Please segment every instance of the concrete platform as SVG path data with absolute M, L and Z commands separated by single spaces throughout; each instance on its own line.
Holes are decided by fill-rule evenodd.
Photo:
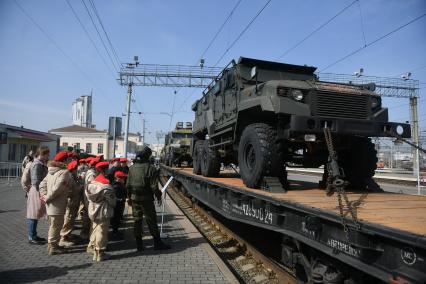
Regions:
M 27 283 L 31 282 L 50 283 L 215 283 L 239 283 L 236 279 L 196 229 L 170 199 L 166 199 L 166 208 L 164 232 L 168 234 L 166 241 L 172 246 L 172 250 L 162 251 L 154 251 L 151 237 L 147 234 L 144 238 L 145 249 L 144 253 L 137 253 L 132 235 L 132 226 L 131 217 L 127 215 L 122 230 L 124 234 L 124 240 L 118 241 L 109 240 L 108 248 L 109 260 L 99 263 L 93 263 L 89 254 L 85 252 L 86 244 L 77 245 L 71 249 L 69 253 L 63 255 L 47 256 L 47 245 L 30 245 L 27 240 L 25 199 L 24 194 L 20 187 L 1 185 L 0 193 L 0 283 Z M 40 220 L 38 227 L 38 235 L 46 238 L 48 229 L 47 220 Z M 75 230 L 73 234 L 79 234 L 79 230 Z

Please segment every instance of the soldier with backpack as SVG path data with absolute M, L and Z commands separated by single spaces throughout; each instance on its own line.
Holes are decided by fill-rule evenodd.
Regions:
M 154 202 L 154 195 L 157 201 L 161 201 L 162 192 L 158 189 L 158 172 L 154 166 L 150 164 L 149 159 L 152 152 L 150 148 L 144 145 L 144 148 L 136 154 L 135 164 L 129 168 L 129 172 L 126 183 L 126 187 L 128 195 L 128 205 L 132 207 L 132 211 L 134 222 L 134 235 L 138 251 L 144 250 L 142 239 L 142 222 L 144 214 L 150 233 L 154 240 L 154 250 L 170 249 L 169 245 L 162 242 L 158 228 L 157 219 Z

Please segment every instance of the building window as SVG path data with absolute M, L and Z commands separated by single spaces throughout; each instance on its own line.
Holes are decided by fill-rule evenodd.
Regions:
M 68 147 L 68 143 L 67 142 L 63 142 L 62 145 L 65 149 L 66 148 Z
M 92 143 L 86 143 L 86 153 L 92 153 Z
M 75 150 L 79 151 L 80 149 L 80 143 L 76 143 L 74 147 Z
M 26 156 L 28 152 L 27 153 L 28 146 L 25 144 L 21 144 L 20 147 L 20 160 L 23 160 L 25 156 Z
M 17 144 L 9 144 L 9 148 L 8 159 L 10 161 L 16 161 Z
M 97 153 L 99 154 L 103 154 L 103 147 L 104 147 L 103 143 L 98 143 L 97 149 Z

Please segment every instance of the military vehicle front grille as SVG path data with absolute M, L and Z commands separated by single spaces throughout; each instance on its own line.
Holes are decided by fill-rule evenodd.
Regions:
M 368 115 L 368 98 L 366 95 L 354 94 L 340 93 L 326 92 L 322 91 L 317 94 L 317 101 L 315 114 L 318 116 L 324 116 L 344 118 L 361 119 L 366 119 Z

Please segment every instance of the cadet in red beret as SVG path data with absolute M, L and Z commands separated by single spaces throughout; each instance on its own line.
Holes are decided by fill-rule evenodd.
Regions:
M 106 171 L 109 167 L 109 163 L 105 161 L 96 164 L 96 168 L 99 173 L 93 181 L 88 186 L 86 193 L 89 204 L 89 217 L 92 222 L 92 233 L 91 233 L 89 246 L 87 250 L 93 250 L 93 261 L 102 261 L 108 257 L 105 253 L 108 240 L 108 231 L 110 220 L 114 213 L 114 209 L 116 201 L 112 186 L 109 184 L 109 180 L 105 177 Z
M 72 190 L 72 177 L 67 169 L 66 161 L 68 157 L 68 153 L 64 151 L 60 151 L 55 156 L 53 161 L 49 161 L 47 165 L 48 167 L 48 174 L 41 182 L 39 186 L 40 199 L 44 201 L 46 205 L 47 213 L 49 217 L 48 246 L 48 254 L 51 255 L 63 253 L 65 252 L 63 246 L 60 245 L 61 236 L 60 233 L 64 224 L 64 217 L 66 210 L 69 194 Z
M 83 204 L 84 205 L 81 216 L 82 216 L 82 229 L 80 235 L 81 239 L 88 239 L 91 226 L 91 222 L 88 215 L 88 206 L 89 202 L 87 198 L 87 190 L 90 183 L 95 179 L 96 175 L 96 169 L 95 167 L 98 162 L 100 162 L 100 158 L 96 157 L 89 157 L 85 159 L 89 165 L 89 168 L 84 172 Z M 89 244 L 87 250 L 88 253 L 92 253 L 93 251 L 91 242 Z
M 58 162 L 62 162 L 66 160 L 68 157 L 68 152 L 64 151 L 61 151 L 57 153 L 54 158 L 54 161 Z
M 72 160 L 67 166 L 68 171 L 71 173 L 70 188 L 69 197 L 67 203 L 66 211 L 64 219 L 64 223 L 60 233 L 61 238 L 59 243 L 61 246 L 68 247 L 75 243 L 71 240 L 71 234 L 73 230 L 76 217 L 78 212 L 78 208 L 80 204 L 80 197 L 82 188 L 82 184 L 78 176 L 77 169 L 78 171 L 78 164 L 77 160 Z
M 68 171 L 71 171 L 69 172 L 76 170 L 78 165 L 78 162 L 75 160 L 74 160 L 70 162 L 67 166 Z
M 114 158 L 110 161 L 112 162 L 111 167 L 108 171 L 107 177 L 109 180 L 111 184 L 112 184 L 115 178 L 115 172 L 123 170 L 122 169 L 120 165 L 120 158 Z
M 119 227 L 121 222 L 123 218 L 123 213 L 124 211 L 126 198 L 127 194 L 125 186 L 125 179 L 127 176 L 127 174 L 121 171 L 116 171 L 114 175 L 115 178 L 112 184 L 113 189 L 116 197 L 116 206 L 114 209 L 114 214 L 111 219 L 112 233 L 113 238 L 122 238 L 122 234 L 119 231 Z
M 120 161 L 121 171 L 122 171 L 127 174 L 129 173 L 129 168 L 127 164 L 128 160 L 127 158 L 121 158 Z

